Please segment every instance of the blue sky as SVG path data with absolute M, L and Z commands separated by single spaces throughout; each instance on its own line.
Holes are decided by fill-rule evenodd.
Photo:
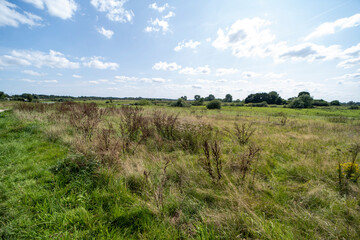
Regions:
M 212 94 L 222 99 L 228 92 L 236 99 L 244 99 L 249 93 L 276 91 L 284 98 L 292 97 L 305 90 L 310 92 L 317 99 L 348 101 L 360 101 L 360 1 L 329 0 L 325 1 L 255 0 L 251 1 L 231 0 L 162 1 L 108 0 L 0 0 L 0 90 L 10 94 L 29 93 L 82 96 L 87 95 L 125 97 L 138 97 L 177 98 L 184 95 L 191 99 L 196 93 L 205 96 Z

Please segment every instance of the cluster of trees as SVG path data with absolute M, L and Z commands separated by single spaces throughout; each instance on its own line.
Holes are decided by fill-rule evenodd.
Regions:
M 268 93 L 257 93 L 248 95 L 247 99 L 246 97 L 245 99 L 245 103 L 258 103 L 265 102 L 268 104 L 272 104 L 281 105 L 285 103 L 285 100 L 281 98 L 277 92 L 276 91 L 272 91 Z

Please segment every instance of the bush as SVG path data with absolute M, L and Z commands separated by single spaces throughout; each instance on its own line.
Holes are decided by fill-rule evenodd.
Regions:
M 190 107 L 190 106 L 183 98 L 179 98 L 176 102 L 172 103 L 171 106 L 176 107 Z
M 268 103 L 265 101 L 258 103 L 249 103 L 248 106 L 253 107 L 268 107 Z
M 221 102 L 218 100 L 213 100 L 206 105 L 207 109 L 221 109 Z
M 330 102 L 330 105 L 335 106 L 340 106 L 340 102 L 338 100 L 334 100 Z

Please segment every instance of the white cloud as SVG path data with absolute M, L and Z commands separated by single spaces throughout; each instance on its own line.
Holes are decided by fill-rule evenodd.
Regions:
M 240 20 L 238 20 L 228 28 L 225 30 L 219 29 L 217 33 L 218 37 L 214 40 L 212 44 L 215 48 L 224 50 L 229 48 L 232 50 L 232 54 L 238 57 L 248 57 L 255 56 L 264 57 L 270 55 L 269 49 L 267 49 L 267 45 L 273 41 L 276 37 L 267 29 L 263 29 L 270 24 L 270 22 L 260 18 L 247 18 Z
M 17 27 L 21 24 L 25 24 L 31 26 L 35 26 L 39 25 L 42 20 L 42 18 L 36 15 L 26 12 L 21 13 L 17 11 L 18 6 L 5 0 L 0 0 L 0 26 L 8 26 Z
M 216 71 L 216 76 L 220 76 L 234 74 L 238 72 L 240 70 L 233 68 L 218 68 Z
M 82 76 L 74 74 L 71 76 L 74 78 L 82 78 Z
M 106 12 L 107 16 L 108 19 L 112 21 L 122 22 L 123 23 L 127 22 L 131 22 L 134 16 L 134 14 L 132 10 L 126 10 L 123 5 L 128 1 L 126 0 L 91 0 L 91 3 L 98 11 L 102 12 Z
M 43 73 L 35 72 L 36 71 L 30 70 L 24 70 L 21 72 L 28 75 L 37 76 L 44 76 L 47 74 Z
M 93 80 L 92 81 L 88 81 L 88 83 L 93 84 L 99 84 L 101 82 Z
M 149 8 L 153 9 L 161 13 L 167 8 L 169 8 L 169 4 L 167 3 L 166 3 L 162 6 L 158 6 L 157 3 L 153 3 L 149 5 Z
M 247 71 L 249 72 L 244 72 L 242 73 L 242 77 L 247 78 L 252 78 L 261 76 L 261 74 L 259 73 L 253 72 Z
M 138 79 L 134 77 L 122 76 L 116 76 L 113 78 L 117 79 L 114 81 L 119 82 L 131 81 L 135 81 Z
M 152 82 L 158 83 L 162 83 L 167 81 L 166 80 L 162 78 L 152 78 Z
M 189 67 L 184 68 L 179 71 L 180 74 L 192 75 L 205 74 L 210 74 L 211 72 L 211 71 L 208 65 L 204 65 L 206 66 L 200 67 L 195 68 Z
M 160 62 L 153 64 L 155 65 L 151 68 L 155 70 L 174 71 L 182 68 L 181 67 L 181 66 L 174 62 L 170 63 L 160 61 Z
M 355 27 L 359 25 L 360 25 L 360 14 L 356 14 L 352 16 L 347 18 L 342 18 L 337 20 L 333 22 L 326 22 L 320 25 L 311 33 L 304 39 L 306 40 L 310 40 L 308 39 L 316 38 L 334 33 L 342 30 L 348 28 Z
M 72 62 L 65 57 L 62 53 L 54 51 L 55 50 L 50 50 L 48 54 L 43 52 L 38 51 L 24 50 L 12 50 L 10 55 L 6 55 L 0 56 L 0 67 L 23 66 L 33 66 L 39 68 L 43 67 L 58 68 L 69 68 L 73 69 L 75 68 L 79 68 L 80 64 L 77 62 Z
M 101 70 L 108 69 L 113 70 L 117 70 L 119 66 L 117 63 L 111 62 L 104 62 L 100 60 L 101 58 L 102 57 L 95 56 L 91 58 L 90 61 L 86 62 L 83 62 L 83 65 L 90 68 L 103 69 Z
M 77 5 L 74 0 L 23 0 L 23 1 L 31 4 L 40 9 L 44 10 L 46 6 L 46 8 L 50 15 L 61 18 L 62 19 L 69 19 L 73 16 L 77 9 Z
M 32 83 L 38 83 L 36 84 L 47 83 L 58 83 L 58 81 L 56 80 L 39 80 L 25 79 L 21 79 L 21 81 Z
M 353 58 L 341 61 L 341 62 L 336 66 L 346 68 L 350 68 L 354 66 L 359 66 L 360 64 L 360 57 L 356 58 Z
M 196 41 L 190 40 L 186 42 L 185 41 L 184 39 L 183 41 L 178 43 L 178 45 L 173 49 L 178 52 L 179 51 L 183 49 L 183 48 L 187 48 L 194 49 L 201 44 L 199 41 Z
M 102 27 L 98 29 L 98 32 L 106 37 L 106 38 L 111 39 L 114 33 L 113 31 L 109 30 L 107 30 L 103 27 Z
M 280 62 L 286 59 L 295 60 L 306 60 L 308 61 L 321 60 L 325 61 L 326 60 L 340 59 L 345 57 L 344 53 L 339 45 L 332 45 L 328 47 L 311 43 L 306 43 L 300 44 L 290 47 L 289 47 L 284 43 L 279 43 L 279 44 L 272 46 L 272 50 L 275 61 Z
M 160 20 L 157 18 L 154 20 L 151 19 L 149 22 L 152 26 L 147 26 L 145 29 L 146 32 L 159 32 L 160 30 L 164 33 L 165 33 L 169 31 L 169 23 L 165 20 Z
M 175 16 L 175 13 L 171 11 L 166 15 L 162 17 L 164 18 L 162 19 L 168 19 Z

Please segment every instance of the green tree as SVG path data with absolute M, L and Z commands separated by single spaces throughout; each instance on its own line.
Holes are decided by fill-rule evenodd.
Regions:
M 196 101 L 199 101 L 201 97 L 200 95 L 195 95 L 194 98 Z
M 223 101 L 226 102 L 232 102 L 232 98 L 233 99 L 231 94 L 226 94 L 226 95 Z
M 215 100 L 215 96 L 212 94 L 211 94 L 207 97 L 205 97 L 205 101 L 210 101 Z
M 310 93 L 306 91 L 301 91 L 303 92 L 299 92 L 298 97 L 302 96 L 303 95 L 309 95 L 310 97 Z
M 335 106 L 340 106 L 340 104 L 339 100 L 334 100 L 330 102 L 330 105 Z

